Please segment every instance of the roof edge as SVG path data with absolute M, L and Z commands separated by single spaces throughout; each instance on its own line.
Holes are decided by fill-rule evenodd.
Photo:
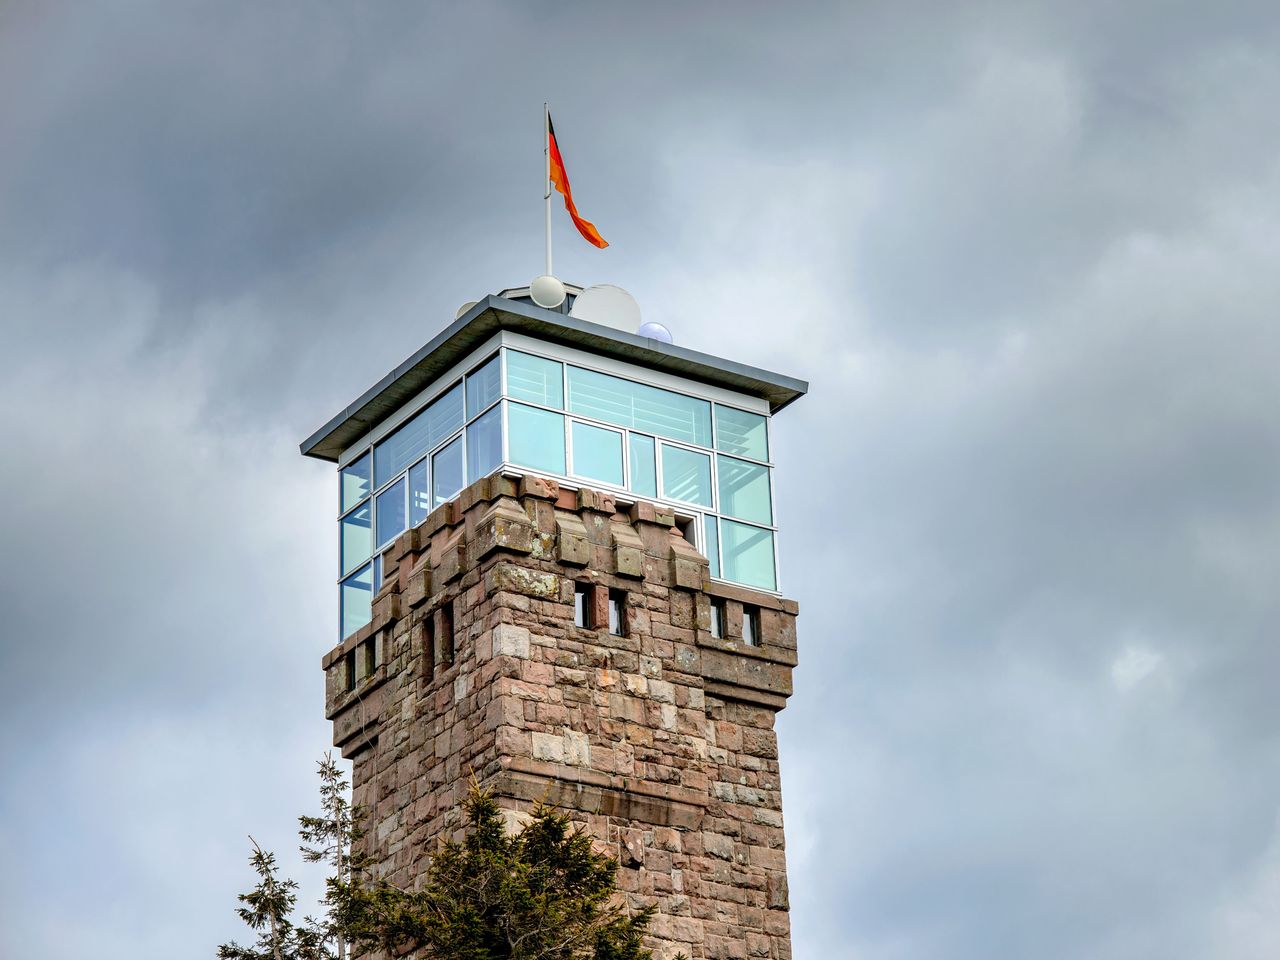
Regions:
M 485 339 L 502 330 L 521 332 L 552 341 L 764 399 L 774 414 L 807 393 L 809 383 L 791 377 L 626 332 L 547 309 L 491 294 L 480 300 L 299 444 L 302 455 L 333 462 L 358 438 L 375 427 Z

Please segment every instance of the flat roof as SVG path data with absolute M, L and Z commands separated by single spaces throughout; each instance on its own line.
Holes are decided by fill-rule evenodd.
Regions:
M 336 463 L 343 451 L 402 407 L 498 331 L 509 330 L 709 384 L 765 400 L 774 413 L 806 394 L 809 385 L 804 381 L 622 331 L 529 303 L 492 295 L 480 301 L 356 399 L 300 444 L 301 454 Z

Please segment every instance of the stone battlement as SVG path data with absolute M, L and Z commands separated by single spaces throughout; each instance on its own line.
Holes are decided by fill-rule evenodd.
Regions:
M 457 829 L 457 807 L 473 774 L 516 819 L 541 799 L 573 812 L 620 860 L 619 885 L 634 905 L 658 907 L 651 929 L 656 957 L 667 958 L 682 950 L 694 958 L 791 958 L 775 715 L 789 697 L 796 656 L 796 603 L 766 593 L 709 581 L 707 560 L 684 538 L 672 509 L 640 500 L 622 508 L 613 494 L 499 473 L 478 482 L 399 537 L 387 555 L 370 623 L 324 656 L 327 716 L 334 723 L 334 742 L 354 764 L 355 801 L 369 812 L 367 843 L 388 880 L 412 888 L 441 835 Z M 743 641 L 744 616 L 756 625 L 755 645 Z M 575 623 L 575 607 L 582 607 L 588 627 Z M 610 607 L 622 618 L 611 632 Z

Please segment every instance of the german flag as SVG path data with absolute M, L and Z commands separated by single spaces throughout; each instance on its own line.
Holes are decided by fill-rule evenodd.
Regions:
M 573 199 L 569 181 L 562 156 L 558 146 L 549 111 L 547 117 L 548 154 L 549 179 L 557 191 L 563 195 L 566 209 L 579 233 L 589 242 L 599 248 L 606 248 L 609 244 L 600 234 L 594 225 L 580 216 Z

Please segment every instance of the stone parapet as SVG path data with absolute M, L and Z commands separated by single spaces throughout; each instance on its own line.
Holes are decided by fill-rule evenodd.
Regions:
M 569 810 L 618 858 L 620 887 L 634 907 L 656 906 L 651 933 L 656 957 L 789 959 L 790 953 L 782 811 L 774 719 L 791 692 L 791 669 L 796 665 L 796 603 L 771 594 L 709 581 L 707 560 L 685 539 L 672 509 L 644 501 L 622 505 L 606 491 L 565 488 L 546 478 L 497 474 L 473 484 L 400 537 L 386 555 L 371 622 L 325 655 L 326 714 L 334 723 L 334 742 L 354 764 L 355 801 L 368 810 L 370 851 L 390 881 L 409 888 L 418 881 L 439 837 L 457 831 L 457 807 L 473 775 L 517 818 L 543 800 Z M 617 635 L 607 627 L 611 600 L 620 602 L 625 623 Z M 591 614 L 591 628 L 575 625 L 575 599 L 579 593 Z M 758 624 L 758 647 L 743 642 L 744 614 Z M 712 604 L 719 606 L 723 636 L 712 636 Z

